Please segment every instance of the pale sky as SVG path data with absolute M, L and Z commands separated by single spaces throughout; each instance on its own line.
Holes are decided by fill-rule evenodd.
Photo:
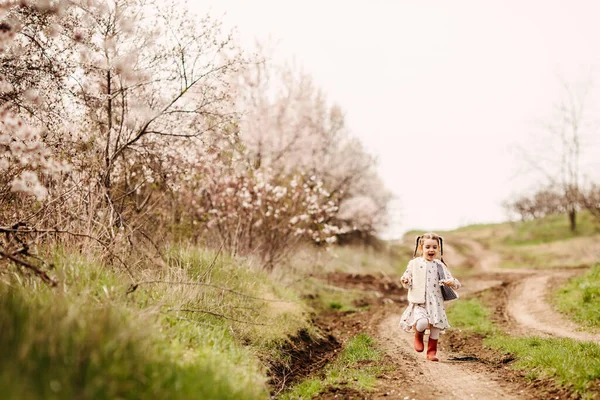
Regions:
M 533 181 L 515 177 L 522 164 L 513 148 L 518 144 L 533 151 L 540 134 L 539 122 L 550 119 L 553 105 L 560 100 L 558 76 L 568 81 L 587 79 L 600 73 L 600 1 L 571 1 L 523 0 L 519 1 L 331 0 L 206 0 L 193 5 L 198 12 L 209 12 L 223 21 L 226 27 L 235 27 L 243 40 L 250 44 L 254 39 L 277 41 L 277 53 L 285 60 L 295 59 L 326 93 L 330 101 L 339 104 L 345 112 L 348 127 L 378 159 L 380 176 L 398 199 L 393 205 L 394 214 L 387 236 L 396 236 L 410 229 L 446 230 L 473 223 L 500 222 L 506 219 L 501 203 L 517 190 L 530 186 Z M 585 151 L 592 160 L 599 149 L 588 147 Z

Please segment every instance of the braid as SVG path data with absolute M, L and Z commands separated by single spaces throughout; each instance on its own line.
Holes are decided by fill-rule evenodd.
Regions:
M 417 252 L 419 244 L 421 237 L 422 236 L 417 236 L 415 244 L 415 248 L 414 250 L 413 257 L 416 257 Z
M 443 259 L 443 239 L 440 235 L 439 237 L 440 245 L 440 259 L 443 264 L 447 266 L 447 265 Z

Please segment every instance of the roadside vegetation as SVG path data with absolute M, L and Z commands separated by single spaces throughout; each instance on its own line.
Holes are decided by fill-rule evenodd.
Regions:
M 270 397 L 275 371 L 292 365 L 293 338 L 323 339 L 313 320 L 321 310 L 353 311 L 353 299 L 320 283 L 321 267 L 334 270 L 325 250 L 335 242 L 368 244 L 385 225 L 391 194 L 377 174 L 377 161 L 352 134 L 342 111 L 299 65 L 275 61 L 274 50 L 262 44 L 242 49 L 237 32 L 226 30 L 217 16 L 197 14 L 173 0 L 48 1 L 0 2 L 0 313 L 0 394 L 8 399 L 219 398 L 263 399 Z M 343 248 L 338 261 L 356 271 L 369 264 L 370 254 Z M 295 259 L 303 247 L 316 264 Z
M 344 313 L 364 311 L 369 307 L 356 302 L 365 296 L 361 291 L 338 288 L 328 284 L 325 275 L 317 275 L 312 264 L 300 265 L 297 261 L 293 273 L 280 274 L 263 271 L 252 258 L 231 257 L 218 252 L 191 246 L 177 246 L 164 253 L 164 265 L 135 270 L 139 280 L 132 282 L 124 271 L 108 266 L 92 255 L 87 256 L 65 248 L 48 250 L 55 276 L 60 277 L 58 288 L 43 284 L 35 277 L 16 273 L 5 275 L 0 283 L 0 387 L 8 399 L 113 398 L 137 398 L 142 397 L 184 399 L 207 398 L 234 398 L 263 399 L 270 396 L 271 365 L 294 365 L 288 349 L 294 347 L 294 336 L 303 331 L 316 342 L 323 335 L 313 323 L 314 316 L 324 312 Z M 334 387 L 365 391 L 372 389 L 383 367 L 377 362 L 381 356 L 370 336 L 357 335 L 345 345 L 337 357 L 314 377 L 301 381 L 285 394 L 286 398 L 310 398 L 308 393 L 319 393 Z M 359 272 L 365 250 L 361 247 L 331 248 L 325 252 L 313 248 L 310 259 L 321 258 L 324 270 L 334 272 L 343 266 Z M 394 259 L 382 252 L 379 259 L 382 265 Z M 346 259 L 342 265 L 332 252 L 339 251 Z
M 267 274 L 251 268 L 239 260 L 192 248 L 171 250 L 166 269 L 143 271 L 144 281 L 138 282 L 135 292 L 124 275 L 101 264 L 74 254 L 54 252 L 56 274 L 62 277 L 60 288 L 50 288 L 32 279 L 16 275 L 5 277 L 0 287 L 0 387 L 11 399 L 114 398 L 238 398 L 259 399 L 268 397 L 266 369 L 260 362 L 275 358 L 289 336 L 302 329 L 314 332 L 308 318 L 308 309 L 300 302 L 297 294 L 271 280 Z

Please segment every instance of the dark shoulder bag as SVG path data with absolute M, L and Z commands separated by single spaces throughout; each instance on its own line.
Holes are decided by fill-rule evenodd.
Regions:
M 442 265 L 443 264 L 437 263 L 438 270 L 439 284 L 441 289 L 443 300 L 446 301 L 458 299 L 458 296 L 456 292 L 451 288 L 441 283 L 441 281 L 446 279 L 444 269 Z

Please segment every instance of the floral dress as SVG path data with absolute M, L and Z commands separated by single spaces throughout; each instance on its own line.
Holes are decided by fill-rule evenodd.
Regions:
M 432 326 L 443 330 L 450 327 L 446 314 L 444 306 L 444 301 L 441 292 L 439 282 L 437 261 L 430 261 L 420 258 L 419 263 L 426 265 L 425 303 L 420 304 L 410 303 L 402 315 L 398 326 L 407 332 L 414 332 L 414 325 L 419 318 L 426 318 Z M 452 277 L 448 269 L 444 265 L 444 270 L 446 279 L 454 279 L 454 288 L 458 289 L 461 285 L 459 281 Z M 409 281 L 408 285 L 402 284 L 406 288 L 410 288 L 412 284 L 412 272 L 409 266 L 402 277 L 408 277 Z

